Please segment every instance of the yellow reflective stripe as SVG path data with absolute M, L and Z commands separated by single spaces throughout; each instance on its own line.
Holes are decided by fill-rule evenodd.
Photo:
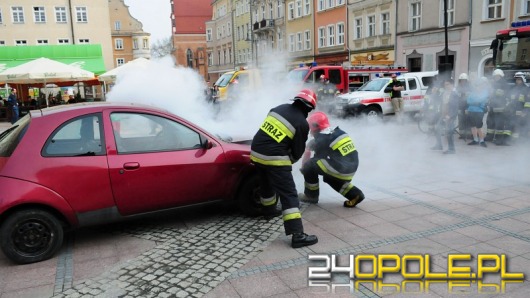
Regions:
M 296 219 L 301 219 L 302 217 L 301 218 L 301 213 L 299 212 L 295 212 L 297 213 L 292 213 L 284 215 L 283 216 L 283 221 L 286 221 Z
M 309 189 L 310 190 L 318 190 L 319 188 L 319 184 L 317 183 L 313 184 L 305 182 L 304 184 L 305 188 Z
M 278 113 L 271 112 L 266 118 L 261 126 L 261 130 L 279 143 L 287 136 L 292 140 L 296 131 L 289 122 L 282 117 Z
M 525 102 L 524 107 L 526 108 L 530 108 L 530 102 Z
M 347 136 L 343 138 L 331 147 L 333 150 L 337 150 L 342 154 L 340 155 L 345 156 L 355 151 L 356 149 L 351 138 Z
M 351 140 L 352 139 L 347 136 L 349 135 L 343 134 L 335 139 L 329 146 L 334 150 L 336 149 L 349 140 Z
M 351 180 L 353 177 L 354 173 L 350 174 L 342 174 L 333 169 L 329 164 L 321 159 L 317 161 L 317 165 L 327 174 L 333 177 L 343 180 Z
M 275 205 L 277 202 L 276 196 L 273 196 L 269 198 L 260 198 L 261 203 L 264 207 L 265 206 Z
M 345 185 L 346 187 L 343 186 L 343 190 L 342 188 L 340 192 L 344 197 L 353 187 L 353 184 L 349 183 L 347 184 L 349 185 Z
M 251 157 L 250 157 L 253 162 L 258 163 L 263 165 L 278 166 L 291 166 L 292 164 L 293 163 L 289 160 L 267 160 L 256 157 L 251 155 Z

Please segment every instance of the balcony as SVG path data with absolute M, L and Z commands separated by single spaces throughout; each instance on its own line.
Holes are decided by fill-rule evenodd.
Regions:
M 274 23 L 275 25 L 274 19 L 263 19 L 262 21 L 254 23 L 253 26 L 253 31 L 259 32 L 261 31 L 265 31 L 274 30 Z

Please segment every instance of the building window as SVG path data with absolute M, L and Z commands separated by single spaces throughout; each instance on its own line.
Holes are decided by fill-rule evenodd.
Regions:
M 68 38 L 61 38 L 63 39 L 58 39 L 58 44 L 68 44 L 70 43 Z
M 410 16 L 409 31 L 417 31 L 421 29 L 421 2 L 410 3 Z
M 229 63 L 232 63 L 232 48 L 228 48 L 228 57 Z
M 48 40 L 46 39 L 38 39 L 37 41 L 37 45 L 46 45 L 48 44 Z
M 0 46 L 5 46 L 5 41 L 4 40 L 0 40 Z
M 455 17 L 455 6 L 454 0 L 447 0 L 447 24 L 448 26 L 452 26 L 454 25 Z M 440 0 L 440 12 L 441 10 L 440 19 L 440 27 L 444 27 L 444 1 L 446 0 Z
M 321 11 L 325 9 L 325 3 L 324 1 L 326 0 L 318 0 L 318 4 L 317 11 Z
M 337 0 L 337 6 L 345 4 L 345 0 Z
M 311 48 L 311 32 L 308 30 L 306 30 L 305 33 L 305 45 L 304 49 L 306 50 L 310 50 Z
M 3 22 L 2 12 L 0 8 L 0 24 L 4 23 Z
M 135 38 L 133 40 L 133 48 L 134 50 L 138 50 L 139 48 L 138 40 L 139 39 Z
M 311 1 L 309 0 L 304 0 L 304 16 L 312 14 L 311 13 Z
M 527 1 L 523 1 L 523 5 L 522 12 L 523 15 L 529 15 L 530 13 L 530 0 L 525 0 Z
M 390 34 L 390 15 L 387 11 L 387 13 L 382 13 L 381 16 L 381 34 L 384 35 Z
M 277 3 L 277 14 L 278 18 L 283 18 L 284 11 L 283 4 L 283 0 L 278 0 Z
M 296 17 L 298 18 L 302 16 L 302 0 L 296 0 Z
M 24 23 L 24 16 L 23 7 L 19 6 L 13 6 L 15 7 L 11 7 L 13 22 L 14 23 Z
M 36 7 L 33 7 L 34 17 L 35 24 L 36 23 L 44 23 L 46 22 L 45 11 L 44 7 L 40 6 Z
M 25 40 L 15 40 L 15 45 L 19 46 L 26 45 L 27 45 L 27 41 Z
M 327 0 L 327 7 L 325 8 L 329 8 L 328 9 L 333 7 L 335 6 L 334 4 L 335 0 Z
M 370 15 L 372 16 L 367 16 L 367 37 L 372 37 L 376 35 L 375 32 L 376 32 L 375 29 L 376 28 L 375 15 Z
M 326 45 L 326 34 L 325 27 L 319 27 L 318 30 L 318 47 L 321 48 L 325 47 Z
M 327 37 L 328 43 L 327 41 L 327 46 L 334 46 L 335 44 L 335 25 L 329 25 L 327 28 Z
M 123 43 L 123 39 L 115 39 L 115 49 L 118 50 L 123 50 L 124 46 Z
M 274 18 L 273 11 L 274 11 L 273 7 L 273 3 L 271 1 L 269 4 L 269 15 L 270 19 L 273 19 Z
M 487 10 L 486 13 L 487 19 L 497 19 L 502 17 L 502 13 L 503 7 L 502 0 L 486 0 L 486 4 L 485 6 Z
M 85 7 L 76 7 L 76 20 L 77 22 L 81 22 L 85 23 L 88 21 L 87 14 L 87 8 Z
M 193 68 L 193 54 L 191 50 L 192 49 L 187 49 L 186 57 L 187 65 L 188 67 Z
M 207 28 L 206 35 L 206 40 L 208 41 L 212 41 L 212 30 L 210 27 L 208 30 Z
M 295 50 L 295 38 L 294 34 L 290 34 L 289 37 L 289 52 L 294 52 Z
M 302 51 L 303 49 L 303 37 L 302 32 L 298 32 L 296 35 L 296 51 Z
M 337 26 L 337 45 L 344 45 L 345 41 L 345 27 L 344 23 L 338 23 Z
M 277 37 L 278 43 L 278 48 L 281 53 L 283 50 L 283 35 L 280 29 L 278 29 Z
M 55 7 L 55 14 L 56 22 L 59 23 L 66 23 L 67 21 L 66 7 Z
M 89 39 L 79 39 L 78 42 L 80 44 L 88 44 L 90 43 Z
M 145 49 L 149 49 L 149 40 L 146 38 L 145 37 L 142 41 L 142 48 Z
M 116 64 L 117 66 L 121 66 L 121 65 L 125 64 L 125 59 L 123 58 L 117 58 L 116 60 Z
M 115 21 L 114 26 L 115 30 L 117 31 L 121 30 L 121 22 L 119 21 Z
M 213 55 L 212 53 L 208 53 L 208 65 L 211 66 L 213 65 Z
M 291 20 L 295 18 L 294 13 L 294 2 L 290 2 L 288 5 L 288 19 Z
M 363 35 L 362 34 L 362 19 L 360 18 L 358 18 L 354 20 L 354 25 L 355 39 L 361 39 Z

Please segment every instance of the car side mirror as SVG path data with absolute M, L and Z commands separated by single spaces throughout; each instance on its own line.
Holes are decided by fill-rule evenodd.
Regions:
M 206 150 L 211 149 L 213 147 L 213 143 L 209 140 L 206 138 L 202 136 L 201 137 L 201 148 L 205 149 Z

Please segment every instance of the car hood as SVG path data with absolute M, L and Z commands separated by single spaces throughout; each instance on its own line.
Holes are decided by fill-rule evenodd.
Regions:
M 351 98 L 366 98 L 377 97 L 381 97 L 384 93 L 380 91 L 356 91 L 349 93 L 340 95 L 339 97 L 344 98 L 350 99 Z

